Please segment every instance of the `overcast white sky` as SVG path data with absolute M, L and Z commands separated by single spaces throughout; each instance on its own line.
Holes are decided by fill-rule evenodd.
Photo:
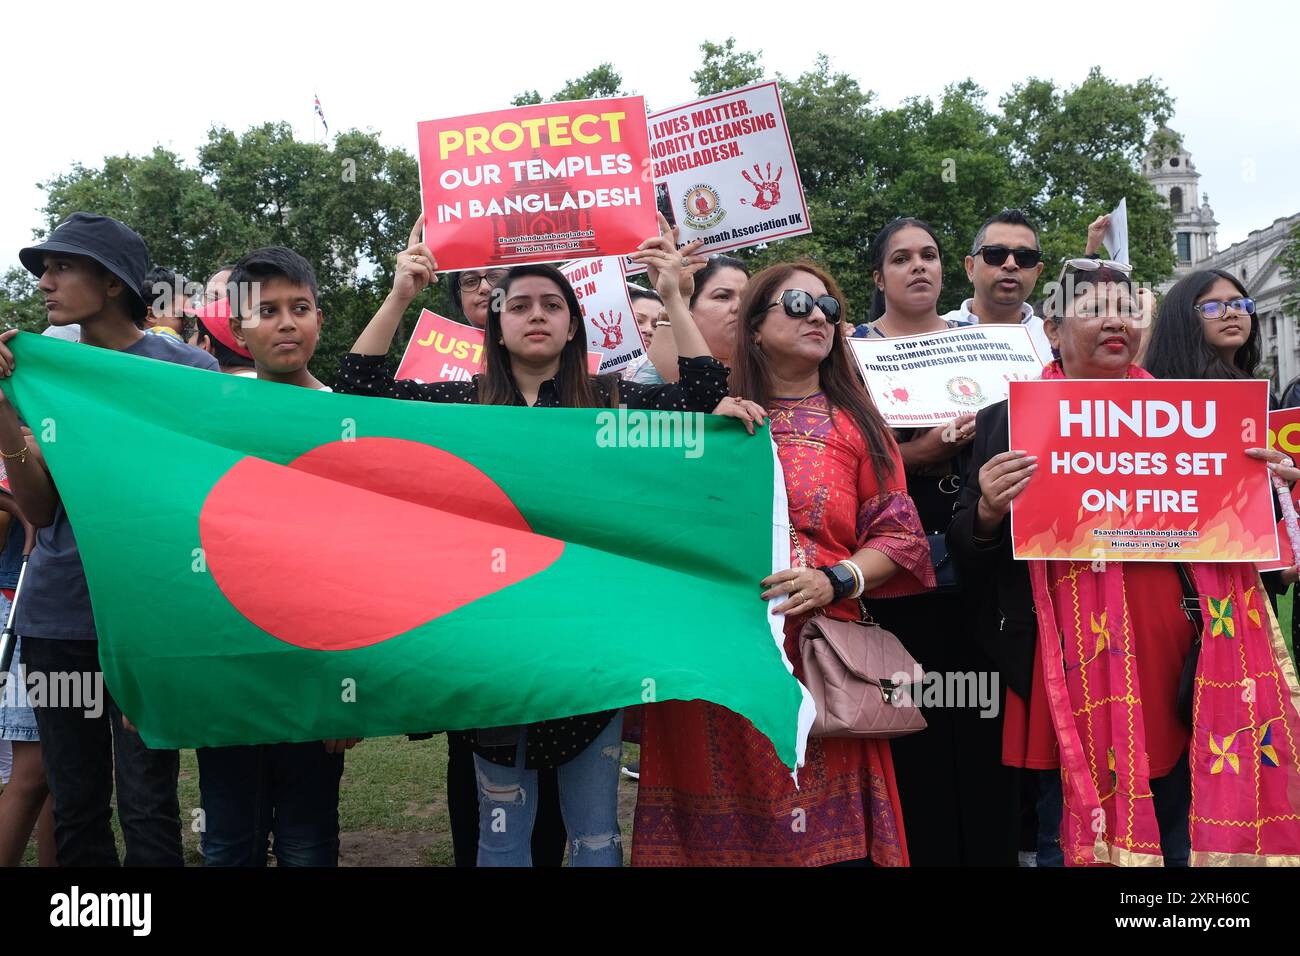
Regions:
M 44 196 L 35 184 L 80 162 L 97 166 L 107 154 L 146 153 L 160 143 L 192 161 L 210 125 L 240 130 L 270 120 L 288 120 L 304 139 L 323 135 L 311 107 L 317 92 L 332 130 L 370 129 L 414 154 L 416 121 L 503 107 L 522 89 L 537 88 L 546 96 L 603 60 L 613 61 L 629 89 L 645 95 L 656 110 L 692 99 L 699 42 L 735 36 L 743 49 L 761 49 L 767 73 L 800 74 L 820 51 L 891 107 L 910 95 L 937 95 L 945 84 L 970 76 L 988 91 L 990 106 L 1016 82 L 1033 75 L 1075 85 L 1094 63 L 1121 82 L 1156 75 L 1177 99 L 1172 127 L 1184 135 L 1219 221 L 1219 248 L 1300 209 L 1300 115 L 1295 77 L 1300 14 L 1292 3 L 1257 0 L 1125 4 L 961 1 L 859 6 L 821 0 L 669 4 L 501 2 L 466 5 L 369 3 L 318 0 L 310 4 L 233 0 L 201 4 L 146 2 L 110 4 L 57 0 L 49 4 L 0 6 L 5 49 L 0 65 L 5 140 L 0 188 L 0 268 L 17 263 L 16 250 L 30 241 Z

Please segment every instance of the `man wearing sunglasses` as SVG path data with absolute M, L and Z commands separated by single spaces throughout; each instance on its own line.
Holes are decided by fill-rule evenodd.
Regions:
M 1023 212 L 1017 209 L 1006 209 L 987 219 L 978 232 L 970 254 L 965 260 L 965 267 L 975 294 L 963 302 L 960 308 L 945 315 L 943 319 L 961 324 L 1022 324 L 1027 328 L 1036 347 L 1046 360 L 1051 360 L 1051 349 L 1043 328 L 1043 321 L 1027 303 L 1044 268 L 1037 233 Z

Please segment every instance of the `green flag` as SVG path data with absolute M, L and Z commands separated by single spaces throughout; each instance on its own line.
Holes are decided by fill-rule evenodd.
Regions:
M 768 432 L 751 437 L 734 420 L 681 413 L 440 405 L 339 395 L 208 372 L 24 333 L 12 342 L 17 371 L 3 386 L 41 444 L 77 539 L 89 584 L 107 686 L 151 747 L 220 746 L 503 726 L 669 699 L 708 699 L 746 717 L 769 738 L 788 767 L 801 760 L 812 704 L 781 651 L 781 622 L 759 598 L 759 580 L 789 562 L 784 485 Z

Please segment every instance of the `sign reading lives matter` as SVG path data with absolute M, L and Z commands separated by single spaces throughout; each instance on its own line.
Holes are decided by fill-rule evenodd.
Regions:
M 422 383 L 445 381 L 469 381 L 475 373 L 482 371 L 485 334 L 482 329 L 458 323 L 425 309 L 421 313 L 395 376 L 398 380 L 411 380 Z M 594 375 L 602 357 L 602 353 L 588 351 L 588 371 Z
M 631 253 L 646 237 L 657 234 L 653 186 L 647 173 L 650 151 L 642 96 L 544 104 L 418 123 L 419 165 L 426 242 L 436 253 L 440 270 L 458 270 Z
M 1018 559 L 1189 561 L 1269 561 L 1277 559 L 1278 549 L 1270 476 L 1265 464 L 1243 453 L 1267 441 L 1268 387 L 1267 381 L 1057 380 L 1010 383 L 1010 447 L 1038 456 L 1038 469 L 1011 506 L 1013 554 Z
M 1036 379 L 1052 357 L 1039 355 L 1025 326 L 991 324 L 951 329 L 943 332 L 892 338 L 854 338 L 848 339 L 876 404 L 888 424 L 894 427 L 934 426 L 1007 398 L 1010 381 Z
M 649 115 L 651 157 L 657 206 L 671 224 L 678 225 L 681 244 L 703 237 L 702 253 L 725 251 L 811 232 L 806 204 L 776 82 L 766 82 L 697 100 L 691 103 Z M 629 274 L 643 270 L 625 260 L 624 269 Z
M 619 257 L 603 257 L 566 263 L 560 267 L 578 297 L 587 329 L 589 349 L 603 355 L 599 367 L 599 373 L 616 372 L 644 354 L 644 346 L 631 305 L 626 283 L 620 270 Z

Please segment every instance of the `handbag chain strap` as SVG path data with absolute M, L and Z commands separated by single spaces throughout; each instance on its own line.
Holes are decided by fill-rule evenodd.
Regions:
M 805 553 L 799 541 L 796 533 L 792 525 L 788 525 L 790 538 L 795 550 L 796 559 L 800 568 L 808 568 L 809 566 Z M 861 596 L 857 598 L 860 614 L 859 623 L 871 626 L 879 626 L 868 610 Z M 818 608 L 811 612 L 815 615 L 822 614 L 822 608 Z

